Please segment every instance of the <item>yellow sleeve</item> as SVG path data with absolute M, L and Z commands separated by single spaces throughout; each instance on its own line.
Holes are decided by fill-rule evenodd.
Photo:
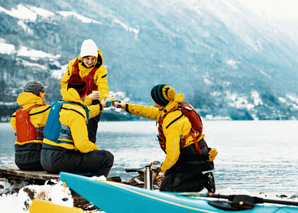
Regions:
M 75 112 L 74 113 L 78 114 L 75 116 L 73 116 L 73 119 L 71 119 L 69 127 L 74 141 L 75 148 L 82 153 L 86 153 L 97 150 L 98 148 L 93 142 L 89 141 L 88 134 L 88 132 L 85 119 L 80 115 Z
M 74 59 L 70 61 L 68 65 L 65 73 L 60 82 L 62 90 L 63 89 L 67 89 L 68 81 L 68 80 L 72 74 L 73 72 L 73 64 L 76 59 Z
M 84 105 L 89 106 L 92 104 L 92 99 L 88 96 L 87 96 L 84 102 Z
M 16 118 L 15 117 L 16 113 L 17 112 L 13 113 L 12 118 L 11 116 L 10 122 L 12 126 L 12 127 L 16 132 Z
M 90 119 L 96 116 L 102 112 L 103 111 L 103 107 L 102 104 L 99 103 L 99 104 L 88 106 L 89 112 L 89 119 Z
M 160 113 L 160 110 L 158 108 L 154 107 L 141 105 L 133 104 L 125 104 L 125 111 L 126 111 L 132 114 L 136 115 L 152 120 L 157 120 L 158 117 Z
M 107 71 L 105 67 L 103 66 L 102 66 L 98 68 L 94 77 L 96 79 L 94 79 L 96 83 L 94 83 L 98 86 L 98 90 L 100 93 L 100 99 L 98 100 L 102 101 L 101 100 L 106 98 L 110 98 L 109 93 L 108 83 L 107 78 Z

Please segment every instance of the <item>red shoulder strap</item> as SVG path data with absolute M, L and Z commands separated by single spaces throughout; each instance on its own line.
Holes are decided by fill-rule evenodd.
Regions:
M 92 80 L 95 73 L 98 68 L 98 67 L 95 66 L 92 70 L 86 77 L 86 78 L 89 77 L 90 78 L 91 76 Z
M 78 67 L 79 69 L 78 63 L 78 59 L 76 59 L 73 65 L 74 68 L 73 73 L 74 74 L 79 74 L 79 70 Z M 93 77 L 95 73 L 98 68 L 98 66 L 95 66 L 92 70 L 86 77 L 92 76 L 90 77 L 94 78 Z
M 43 105 L 41 105 L 34 105 L 26 109 L 28 112 L 32 109 L 38 107 Z M 44 105 L 46 104 L 42 104 Z
M 76 59 L 73 65 L 74 68 L 73 73 L 74 74 L 79 74 L 79 71 L 78 66 L 79 68 L 78 63 L 78 59 Z

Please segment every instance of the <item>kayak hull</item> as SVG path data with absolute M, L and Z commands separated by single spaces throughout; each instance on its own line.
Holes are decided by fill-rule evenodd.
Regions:
M 60 180 L 66 183 L 66 185 L 86 199 L 94 204 L 95 206 L 108 213 L 130 212 L 131 213 L 141 212 L 146 213 L 170 212 L 172 211 L 181 213 L 202 212 L 210 213 L 217 212 L 222 212 L 229 213 L 227 212 L 264 213 L 270 212 L 281 213 L 298 212 L 298 207 L 285 206 L 281 205 L 257 205 L 252 209 L 235 211 L 228 211 L 216 208 L 208 204 L 208 198 L 186 197 L 175 195 L 171 195 L 167 193 L 145 189 L 124 184 L 108 181 L 99 181 L 90 178 L 69 173 L 61 172 L 60 175 Z

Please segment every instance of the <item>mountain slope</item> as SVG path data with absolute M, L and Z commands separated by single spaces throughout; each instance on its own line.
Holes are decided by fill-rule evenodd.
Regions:
M 213 1 L 186 1 L 178 0 L 164 1 L 148 0 L 137 2 L 130 0 L 123 2 L 118 0 L 97 2 L 89 0 L 82 5 L 72 0 L 61 4 L 57 1 L 28 1 L 24 4 L 16 0 L 12 0 L 7 4 L 1 1 L 0 16 L 3 21 L 0 25 L 1 33 L 0 45 L 2 50 L 0 55 L 1 71 L 1 100 L 6 103 L 14 101 L 24 82 L 30 79 L 38 79 L 49 84 L 48 98 L 49 102 L 59 98 L 59 81 L 68 61 L 78 56 L 83 39 L 92 38 L 103 52 L 104 64 L 108 70 L 109 87 L 111 91 L 123 91 L 135 103 L 151 104 L 150 91 L 155 84 L 166 83 L 185 95 L 185 100 L 190 102 L 199 110 L 203 117 L 211 118 L 220 117 L 231 119 L 297 119 L 298 101 L 298 89 L 296 85 L 298 80 L 297 29 L 295 24 L 281 20 L 267 20 L 259 16 L 235 0 Z

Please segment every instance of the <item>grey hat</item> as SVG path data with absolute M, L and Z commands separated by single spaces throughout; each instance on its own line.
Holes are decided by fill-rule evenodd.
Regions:
M 39 96 L 39 93 L 49 87 L 45 86 L 40 82 L 36 80 L 31 80 L 29 81 L 28 81 L 24 87 L 24 92 L 30 92 L 38 96 Z

